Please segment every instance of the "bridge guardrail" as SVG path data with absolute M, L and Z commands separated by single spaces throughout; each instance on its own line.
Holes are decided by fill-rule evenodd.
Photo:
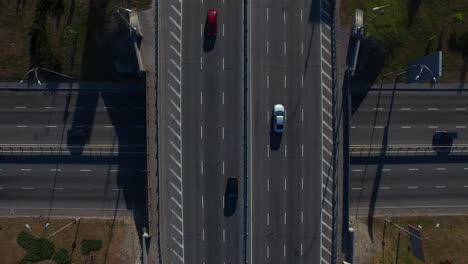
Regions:
M 416 155 L 427 154 L 431 154 L 431 155 L 439 153 L 455 154 L 460 153 L 468 153 L 468 144 L 446 145 L 393 145 L 385 146 L 363 145 L 355 145 L 350 147 L 350 151 L 353 156 L 360 155 L 373 155 L 380 154 L 391 155 L 412 154 Z

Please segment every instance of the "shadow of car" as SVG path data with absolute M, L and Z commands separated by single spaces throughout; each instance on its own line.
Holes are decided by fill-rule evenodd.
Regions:
M 237 204 L 238 196 L 238 180 L 237 178 L 229 177 L 227 181 L 224 198 L 224 215 L 225 217 L 229 217 L 233 215 L 235 213 Z

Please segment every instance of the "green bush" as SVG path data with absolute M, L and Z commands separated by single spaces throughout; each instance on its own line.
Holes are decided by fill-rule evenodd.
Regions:
M 59 249 L 53 258 L 54 261 L 58 264 L 67 264 L 71 263 L 70 257 L 68 252 L 66 249 L 62 248 L 60 249 Z
M 453 15 L 453 21 L 456 23 L 464 23 L 464 14 L 462 13 L 457 13 Z
M 81 243 L 81 251 L 82 255 L 88 255 L 93 251 L 98 251 L 102 246 L 102 241 L 100 240 L 89 240 L 83 239 Z
M 51 258 L 54 252 L 54 246 L 52 242 L 46 239 L 42 238 L 35 238 L 29 234 L 25 232 L 19 232 L 17 240 L 19 245 L 23 247 L 27 252 L 26 256 L 19 262 L 22 263 L 35 262 L 39 261 L 46 260 Z

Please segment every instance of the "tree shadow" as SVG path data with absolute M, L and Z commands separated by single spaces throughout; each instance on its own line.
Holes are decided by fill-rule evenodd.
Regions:
M 146 173 L 141 173 L 133 175 L 129 175 L 123 172 L 131 170 L 136 170 L 140 171 L 146 169 L 146 158 L 130 157 L 124 152 L 128 151 L 128 146 L 135 145 L 139 145 L 142 152 L 146 153 L 146 112 L 133 110 L 124 112 L 116 111 L 109 111 L 108 115 L 112 124 L 113 124 L 116 137 L 116 141 L 118 141 L 119 155 L 121 162 L 119 162 L 119 172 L 117 175 L 117 182 L 122 191 L 118 199 L 125 199 L 125 203 L 129 209 L 133 212 L 133 219 L 137 229 L 138 237 L 142 237 L 143 227 L 147 227 L 148 214 L 146 205 L 147 191 Z M 105 106 L 114 107 L 119 105 L 138 106 L 145 106 L 146 99 L 145 94 L 145 82 L 134 84 L 134 90 L 120 91 L 116 94 L 116 91 L 104 91 L 100 93 L 102 99 Z M 120 202 L 116 201 L 116 210 L 119 203 Z M 134 127 L 142 127 L 140 128 L 132 128 Z M 112 238 L 110 234 L 109 240 Z M 117 214 L 117 209 L 114 213 Z
M 80 224 L 81 221 L 79 220 L 76 226 L 74 238 L 72 244 L 72 248 L 70 256 L 70 259 L 72 259 L 73 255 L 77 245 L 77 240 Z
M 311 1 L 311 7 L 309 11 L 309 15 L 308 20 L 310 24 L 319 24 L 323 23 L 320 21 L 320 13 L 322 9 L 320 5 L 321 4 L 320 1 Z
M 458 93 L 460 93 L 463 91 L 466 80 L 467 71 L 468 69 L 468 56 L 464 56 L 464 61 L 463 65 L 460 69 L 459 82 Z
M 408 23 L 408 27 L 412 27 L 411 26 L 414 22 L 421 3 L 421 0 L 408 0 L 407 5 L 408 19 L 409 19 Z
M 71 25 L 72 20 L 74 16 L 74 13 L 76 6 L 75 0 L 70 0 L 70 2 L 68 10 L 68 15 L 66 19 L 66 25 Z M 89 31 L 89 28 L 88 29 Z
M 374 179 L 370 201 L 369 205 L 369 209 L 368 213 L 367 222 L 368 231 L 371 241 L 373 241 L 373 218 L 379 190 L 380 183 L 382 175 L 383 167 L 384 164 L 380 161 L 377 165 L 376 175 Z M 379 157 L 381 158 L 385 157 L 385 150 L 388 145 L 388 136 L 391 120 L 393 105 L 394 103 L 396 83 L 395 82 L 394 89 L 392 92 L 387 119 L 385 126 L 381 144 L 382 148 L 381 153 L 380 151 Z M 369 158 L 371 154 L 369 150 L 368 156 Z M 375 122 L 377 117 L 376 116 L 374 120 Z M 366 169 L 368 164 L 366 162 Z M 365 173 L 367 174 L 367 168 Z
M 458 88 L 460 94 L 463 91 L 466 78 L 466 72 L 468 69 L 468 32 L 462 33 L 464 34 L 459 34 L 456 32 L 452 32 L 449 38 L 448 37 L 447 45 L 449 50 L 459 53 L 463 58 L 463 64 L 460 68 L 459 82 L 459 86 Z
M 30 30 L 28 34 L 30 37 L 29 53 L 30 59 L 30 69 L 40 66 L 60 72 L 61 68 L 60 66 L 60 62 L 54 57 L 48 42 L 47 33 L 46 21 L 50 6 L 49 8 L 47 1 L 37 1 L 35 10 L 33 23 Z
M 65 8 L 64 4 L 64 0 L 55 0 L 50 8 L 50 12 L 52 16 L 56 18 L 55 22 L 56 30 L 58 31 L 60 26 L 60 22 L 62 17 L 64 13 Z
M 17 0 L 16 3 L 16 14 L 20 16 L 22 16 L 22 12 L 26 5 L 28 1 L 26 0 Z
M 352 115 L 356 111 L 366 96 L 369 90 L 376 81 L 381 72 L 387 57 L 390 55 L 391 51 L 384 43 L 372 37 L 363 37 L 361 41 L 359 56 L 356 67 L 355 74 L 352 78 L 350 91 L 351 97 L 351 103 Z

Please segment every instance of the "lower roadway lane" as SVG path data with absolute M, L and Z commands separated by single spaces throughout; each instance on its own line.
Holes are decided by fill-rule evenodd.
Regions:
M 57 91 L 53 93 L 41 92 L 2 92 L 0 112 L 0 206 L 2 214 L 13 214 L 22 208 L 21 214 L 36 214 L 40 208 L 41 215 L 48 210 L 68 208 L 69 214 L 81 214 L 85 212 L 98 215 L 105 210 L 126 210 L 145 207 L 145 201 L 142 191 L 145 185 L 145 158 L 146 153 L 145 124 L 145 92 L 133 91 L 94 92 L 90 91 Z M 67 140 L 67 129 L 81 126 L 88 128 L 91 136 L 88 141 L 72 147 L 82 146 L 86 150 L 70 152 L 71 146 Z
M 419 92 L 397 91 L 399 92 L 379 91 L 371 91 L 353 114 L 351 124 L 351 145 L 358 145 L 404 144 L 431 144 L 434 132 L 438 130 L 444 130 L 457 135 L 452 144 L 463 144 L 468 142 L 468 135 L 467 130 L 468 124 L 466 118 L 468 111 L 466 104 L 468 100 L 467 96 L 453 91 L 439 92 L 423 91 Z

